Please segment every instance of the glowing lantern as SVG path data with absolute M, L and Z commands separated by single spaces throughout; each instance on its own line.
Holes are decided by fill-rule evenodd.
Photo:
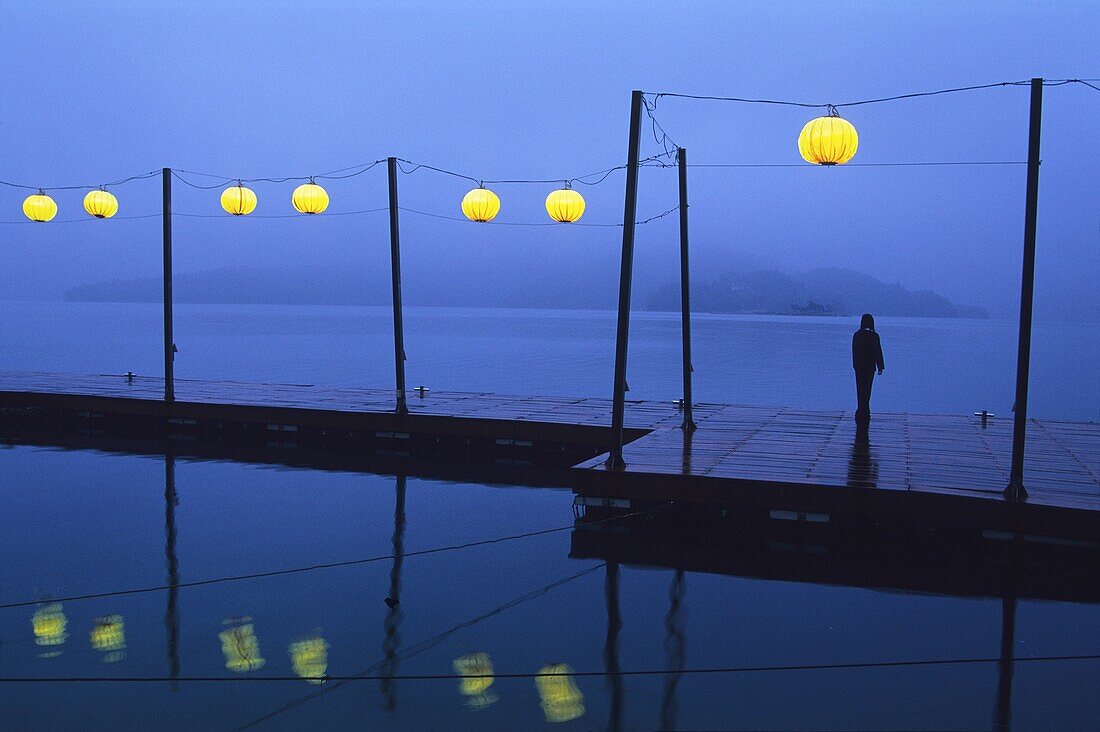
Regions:
M 487 222 L 493 220 L 500 210 L 500 198 L 492 191 L 480 186 L 466 193 L 462 200 L 461 205 L 463 214 L 472 221 L 479 222 Z
M 48 222 L 56 216 L 57 210 L 57 206 L 53 199 L 40 189 L 39 193 L 28 196 L 24 201 L 22 206 L 24 214 L 33 221 L 40 222 Z
M 310 178 L 310 182 L 299 186 L 293 191 L 292 200 L 294 208 L 300 213 L 313 215 L 324 212 L 329 204 L 329 198 L 327 192 L 320 186 L 316 184 Z
M 265 659 L 261 656 L 257 638 L 251 623 L 246 623 L 239 625 L 235 625 L 219 633 L 227 669 L 239 673 L 244 673 L 262 668 L 265 664 Z M 225 620 L 227 624 L 249 620 L 248 618 Z
M 585 210 L 585 202 L 583 198 L 578 192 L 567 187 L 550 192 L 545 201 L 545 207 L 551 219 L 563 223 L 571 223 L 580 219 Z
M 68 636 L 67 629 L 67 619 L 62 610 L 62 604 L 52 603 L 41 607 L 32 615 L 32 624 L 36 646 L 53 647 L 63 645 Z M 51 650 L 39 655 L 44 658 L 60 656 L 61 650 Z
M 487 653 L 475 653 L 462 656 L 453 661 L 453 669 L 464 678 L 460 679 L 459 688 L 460 694 L 467 698 L 466 704 L 474 711 L 480 711 L 497 701 L 499 697 L 488 688 L 494 683 L 493 668 L 490 658 Z
M 125 639 L 123 619 L 121 615 L 112 615 L 95 619 L 93 628 L 90 634 L 91 644 L 94 650 L 103 652 L 103 663 L 113 663 L 119 661 L 124 657 Z
M 103 219 L 112 217 L 118 212 L 118 202 L 116 197 L 112 194 L 107 192 L 105 188 L 91 191 L 85 196 L 83 203 L 84 208 L 87 213 L 97 218 Z
M 256 193 L 238 182 L 238 185 L 226 188 L 221 195 L 221 205 L 225 211 L 235 216 L 241 216 L 250 214 L 255 210 L 257 203 Z
M 858 135 L 853 125 L 839 116 L 834 108 L 830 107 L 828 116 L 818 117 L 805 124 L 798 138 L 798 147 L 803 158 L 808 162 L 820 165 L 834 165 L 846 163 L 855 155 L 858 147 Z
M 585 712 L 583 695 L 570 676 L 572 670 L 567 664 L 549 664 L 540 670 L 535 680 L 545 717 L 548 722 L 567 722 L 582 716 Z
M 319 685 L 324 683 L 328 663 L 327 652 L 329 646 L 325 640 L 317 635 L 291 643 L 288 648 L 295 674 L 312 684 Z

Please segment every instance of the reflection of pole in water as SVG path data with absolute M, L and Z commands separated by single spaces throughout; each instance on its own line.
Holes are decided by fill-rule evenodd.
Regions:
M 1014 643 L 1016 606 L 1017 602 L 1015 595 L 1002 597 L 1002 626 L 1001 647 L 997 696 L 994 723 L 994 730 L 1011 730 L 1011 707 L 1012 681 L 1014 666 Z
M 175 508 L 178 502 L 175 486 L 175 469 L 174 456 L 169 449 L 165 456 L 165 552 L 167 564 L 167 582 L 169 586 L 165 619 L 167 642 L 167 655 L 169 663 L 169 672 L 172 679 L 178 679 L 180 672 L 180 665 L 178 652 L 179 636 L 179 620 L 177 606 L 179 577 L 176 550 L 176 535 Z M 172 691 L 178 691 L 178 685 L 173 680 Z
M 664 695 L 661 708 L 660 730 L 675 730 L 678 707 L 677 689 L 686 661 L 686 639 L 684 631 L 684 615 L 682 607 L 682 601 L 684 589 L 684 574 L 682 570 L 676 570 L 669 594 L 670 599 L 668 612 L 665 617 L 665 625 L 666 631 L 665 648 L 668 655 L 668 667 L 671 673 L 666 676 Z
M 384 622 L 385 635 L 383 645 L 384 660 L 382 666 L 382 676 L 393 676 L 397 669 L 397 647 L 400 640 L 399 625 L 402 614 L 399 603 L 400 597 L 400 577 L 404 547 L 406 475 L 397 475 L 396 480 L 396 495 L 394 517 L 394 531 L 392 537 L 393 554 L 394 558 L 390 576 L 390 585 L 388 597 L 389 611 Z M 384 678 L 381 684 L 381 690 L 385 700 L 385 708 L 393 712 L 396 708 L 396 690 L 394 681 Z
M 610 690 L 610 708 L 608 730 L 615 732 L 621 729 L 623 694 L 622 679 L 619 672 L 618 634 L 621 627 L 619 604 L 619 565 L 613 561 L 606 564 L 605 594 L 608 616 L 607 635 L 605 643 L 604 656 Z

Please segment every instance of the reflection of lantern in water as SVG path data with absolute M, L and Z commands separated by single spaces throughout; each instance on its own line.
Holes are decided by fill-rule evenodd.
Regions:
M 121 615 L 112 615 L 95 619 L 93 628 L 90 634 L 91 644 L 94 650 L 103 652 L 103 662 L 108 663 L 113 663 L 122 659 L 125 654 L 125 640 L 123 619 Z
M 36 645 L 47 647 L 54 647 L 62 645 L 68 637 L 67 628 L 67 619 L 62 610 L 62 605 L 58 603 L 52 603 L 41 607 L 32 615 L 32 624 Z M 62 652 L 58 649 L 44 652 L 39 656 L 45 658 L 58 656 Z
M 535 680 L 545 717 L 548 722 L 568 722 L 585 714 L 584 696 L 569 675 L 573 671 L 568 665 L 560 663 L 547 665 L 540 670 Z
M 219 633 L 227 669 L 235 672 L 242 673 L 260 669 L 264 666 L 265 660 L 261 655 L 252 624 L 244 622 L 251 619 L 246 617 L 226 620 L 225 624 L 239 623 Z
M 494 683 L 493 668 L 490 658 L 487 653 L 474 653 L 461 656 L 453 661 L 453 667 L 456 673 L 462 675 L 459 686 L 460 693 L 467 698 L 466 704 L 474 711 L 481 711 L 498 700 L 498 696 L 488 688 Z
M 295 674 L 313 684 L 319 685 L 324 683 L 324 677 L 328 666 L 327 651 L 329 646 L 325 640 L 317 635 L 293 642 L 288 647 L 293 669 Z

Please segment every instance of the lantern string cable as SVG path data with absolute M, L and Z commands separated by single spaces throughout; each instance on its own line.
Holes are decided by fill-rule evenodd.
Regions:
M 110 221 L 147 219 L 156 217 L 157 218 L 163 216 L 162 212 L 148 214 L 111 217 Z M 83 223 L 88 222 L 99 221 L 101 220 L 91 216 L 86 216 L 75 219 L 53 220 L 48 223 L 52 224 Z M 29 219 L 15 220 L 0 221 L 0 225 L 10 225 L 39 224 L 40 222 L 33 221 Z
M 246 178 L 234 177 L 180 169 L 172 169 L 173 176 L 190 187 L 202 190 L 210 190 L 237 183 L 241 185 L 251 183 L 284 183 L 294 181 L 333 180 L 341 180 L 355 177 L 364 174 L 386 160 L 382 159 L 367 163 L 342 168 L 315 175 L 309 176 L 266 177 Z M 182 174 L 218 179 L 218 182 L 208 185 L 200 184 L 187 180 Z
M 327 211 L 323 213 L 306 216 L 299 213 L 271 215 L 258 215 L 252 214 L 241 216 L 234 216 L 223 213 L 215 214 L 201 214 L 173 212 L 172 216 L 178 216 L 192 218 L 200 218 L 223 219 L 227 218 L 238 219 L 281 219 L 290 218 L 297 219 L 320 218 L 369 214 L 389 211 L 388 206 L 369 209 L 350 211 L 341 211 L 333 212 Z
M 693 168 L 799 168 L 809 170 L 817 170 L 823 167 L 849 168 L 868 167 L 918 167 L 957 166 L 1003 166 L 1026 165 L 1028 161 L 918 161 L 912 162 L 854 163 L 847 163 L 842 166 L 816 166 L 803 163 L 689 163 L 686 167 Z M 664 164 L 659 167 L 675 168 L 676 164 Z
M 161 175 L 161 171 L 157 170 L 142 174 L 134 175 L 118 180 L 106 183 L 87 185 L 43 186 L 29 185 L 21 184 L 0 180 L 0 185 L 21 189 L 37 191 L 86 190 L 95 190 L 103 188 L 115 187 L 123 185 L 132 181 L 147 179 L 156 176 Z
M 62 603 L 148 593 L 180 588 L 186 588 L 303 573 L 319 570 L 355 566 L 396 559 L 398 555 L 391 554 L 364 558 L 354 559 L 238 575 L 225 576 L 170 584 L 67 596 L 63 597 L 16 601 L 0 604 L 0 610 L 38 605 L 44 603 Z M 402 553 L 399 557 L 408 558 L 461 550 L 556 533 L 574 529 L 574 524 L 464 543 Z M 586 527 L 643 515 L 650 515 L 668 506 L 671 502 L 656 507 L 586 523 Z
M 877 98 L 866 99 L 834 104 L 824 103 L 814 103 L 786 100 L 698 95 L 669 92 L 649 93 L 653 98 L 653 109 L 655 110 L 660 98 L 664 97 L 714 101 L 723 101 L 752 104 L 760 104 L 790 106 L 821 109 L 849 107 L 889 102 L 893 101 L 1010 86 L 1030 86 L 1030 80 L 1019 80 L 951 88 L 925 92 L 917 92 Z M 1073 83 L 1087 84 L 1087 81 L 1080 79 L 1060 79 L 1056 80 L 1044 80 L 1043 86 L 1060 86 Z
M 681 669 L 641 669 L 544 672 L 498 672 L 478 674 L 337 674 L 278 676 L 128 676 L 43 677 L 0 677 L 0 683 L 92 683 L 193 682 L 200 683 L 223 682 L 301 682 L 305 680 L 317 680 L 343 682 L 360 681 L 445 681 L 483 679 L 499 680 L 504 679 L 618 677 L 727 674 L 773 672 L 873 669 L 1002 663 L 1007 660 L 1001 657 L 957 657 L 953 658 L 895 660 L 887 661 L 689 668 Z M 1100 660 L 1100 654 L 1021 656 L 1007 659 L 1011 663 L 1044 663 Z M 587 574 L 604 566 L 598 565 L 585 572 Z
M 500 226 L 537 227 L 546 227 L 563 226 L 562 222 L 506 222 L 498 221 L 476 222 L 467 218 L 447 215 L 399 206 L 399 210 L 423 216 L 469 224 Z M 591 223 L 573 222 L 566 225 L 577 227 L 622 228 L 623 223 Z M 665 217 L 679 210 L 679 205 L 643 220 L 634 221 L 636 225 L 644 225 Z
M 643 107 L 650 121 L 651 131 L 655 140 L 662 148 L 665 155 L 670 157 L 679 147 L 671 138 L 657 120 L 654 113 L 656 109 L 657 98 L 655 96 L 652 105 L 643 92 L 642 97 Z
M 403 174 L 410 175 L 421 169 L 429 170 L 468 181 L 480 187 L 486 184 L 500 185 L 515 184 L 545 184 L 565 183 L 570 185 L 576 183 L 592 186 L 600 184 L 613 173 L 627 168 L 626 164 L 616 166 L 590 173 L 573 177 L 545 179 L 490 179 L 478 178 L 454 171 L 423 163 L 419 163 L 398 157 L 398 167 Z M 639 161 L 639 165 L 648 165 L 665 157 L 669 157 L 674 153 L 667 152 Z M 593 178 L 597 180 L 588 180 Z

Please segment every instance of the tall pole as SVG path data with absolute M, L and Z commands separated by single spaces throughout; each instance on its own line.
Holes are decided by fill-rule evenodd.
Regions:
M 171 178 L 172 172 L 170 168 L 162 168 L 162 225 L 163 261 L 163 302 L 164 312 L 163 316 L 164 336 L 164 398 L 166 403 L 172 403 L 174 399 L 174 357 L 175 347 L 173 338 L 172 303 L 172 223 L 171 200 Z
M 688 432 L 697 428 L 693 419 L 692 402 L 692 375 L 690 313 L 690 279 L 688 241 L 688 214 L 686 149 L 678 147 L 677 156 L 679 180 L 680 261 L 682 333 L 683 349 L 683 384 L 684 418 L 681 428 Z
M 641 112 L 643 100 L 642 91 L 634 90 L 632 94 L 628 149 L 623 232 L 618 311 L 612 421 L 612 443 L 608 465 L 611 470 L 621 470 L 625 468 L 622 452 L 623 447 L 628 335 L 630 311 L 632 273 L 637 197 L 639 148 L 641 121 Z
M 1043 79 L 1034 77 L 1031 81 L 1031 94 L 1023 261 L 1022 270 L 1018 355 L 1012 454 L 1009 483 L 1004 492 L 1005 497 L 1011 500 L 1023 500 L 1027 498 L 1023 477 L 1023 468 L 1026 427 L 1031 338 L 1038 190 L 1040 158 L 1040 145 Z
M 398 206 L 397 177 L 397 159 L 390 156 L 387 160 L 388 178 L 390 236 L 394 339 L 396 380 L 396 413 L 401 414 L 408 414 L 406 399 L 402 309 Z

